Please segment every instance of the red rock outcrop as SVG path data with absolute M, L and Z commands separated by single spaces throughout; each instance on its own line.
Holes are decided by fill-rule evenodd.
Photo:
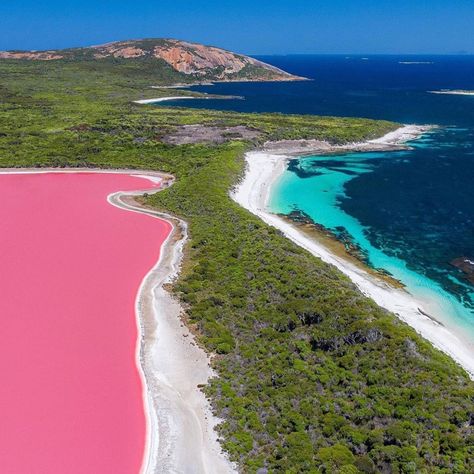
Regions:
M 239 73 L 249 62 L 245 57 L 217 48 L 184 42 L 174 41 L 170 41 L 167 45 L 154 47 L 154 57 L 163 59 L 176 70 L 185 74 L 205 74 L 209 69 L 222 68 L 222 75 Z
M 247 56 L 238 54 L 215 47 L 171 39 L 146 39 L 114 42 L 87 48 L 80 48 L 61 50 L 37 51 L 20 51 L 0 52 L 0 59 L 37 60 L 45 61 L 66 59 L 73 60 L 101 60 L 109 58 L 163 60 L 176 71 L 182 74 L 202 79 L 227 81 L 225 80 L 270 80 L 274 81 L 285 80 L 295 80 L 302 79 L 286 72 Z

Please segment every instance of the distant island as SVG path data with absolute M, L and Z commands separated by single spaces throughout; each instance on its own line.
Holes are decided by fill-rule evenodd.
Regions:
M 216 47 L 172 39 L 144 39 L 134 40 L 118 41 L 96 46 L 57 50 L 37 51 L 0 51 L 0 59 L 9 60 L 50 61 L 73 61 L 109 63 L 117 65 L 125 61 L 129 64 L 135 63 L 141 70 L 153 68 L 158 76 L 163 77 L 163 83 L 193 83 L 207 81 L 217 82 L 246 81 L 292 81 L 305 79 L 286 72 L 278 68 L 244 55 L 235 53 Z
M 399 61 L 399 64 L 408 65 L 429 65 L 434 64 L 434 62 L 430 61 Z
M 427 91 L 432 94 L 447 95 L 457 95 L 474 96 L 474 90 L 442 90 L 438 91 Z

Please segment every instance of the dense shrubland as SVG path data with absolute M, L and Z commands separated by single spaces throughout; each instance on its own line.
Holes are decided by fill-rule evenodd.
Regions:
M 183 273 L 173 289 L 186 306 L 189 322 L 198 330 L 203 346 L 219 355 L 214 359 L 219 376 L 206 388 L 217 413 L 225 420 L 220 429 L 226 449 L 244 472 L 254 472 L 263 466 L 271 472 L 385 473 L 465 473 L 474 472 L 474 385 L 455 363 L 433 348 L 408 327 L 361 295 L 341 273 L 308 254 L 233 202 L 227 193 L 243 173 L 245 150 L 266 139 L 315 137 L 341 142 L 380 135 L 393 128 L 394 124 L 365 120 L 288 116 L 276 114 L 259 115 L 134 106 L 128 103 L 152 81 L 147 71 L 95 70 L 73 63 L 66 65 L 2 62 L 0 66 L 0 166 L 49 166 L 134 167 L 161 170 L 175 174 L 177 181 L 172 187 L 147 199 L 149 204 L 179 215 L 190 223 L 190 236 Z M 198 123 L 227 126 L 244 124 L 262 131 L 257 143 L 231 142 L 217 146 L 210 144 L 174 146 L 164 144 L 159 139 L 179 125 Z

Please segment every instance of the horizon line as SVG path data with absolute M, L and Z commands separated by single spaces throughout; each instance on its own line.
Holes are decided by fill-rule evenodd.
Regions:
M 470 56 L 474 55 L 474 51 L 467 51 L 463 50 L 447 52 L 369 52 L 365 51 L 359 52 L 330 52 L 326 51 L 302 52 L 255 52 L 251 53 L 245 52 L 239 52 L 224 46 L 219 46 L 213 42 L 206 42 L 202 43 L 195 40 L 181 39 L 169 37 L 147 37 L 143 38 L 137 38 L 110 40 L 102 42 L 95 42 L 89 45 L 42 48 L 37 49 L 35 48 L 26 49 L 22 48 L 0 48 L 0 51 L 18 51 L 18 52 L 62 50 L 90 48 L 97 46 L 118 42 L 156 40 L 174 40 L 200 44 L 211 46 L 233 52 L 237 54 L 241 54 L 249 56 L 306 56 L 310 55 L 339 56 Z

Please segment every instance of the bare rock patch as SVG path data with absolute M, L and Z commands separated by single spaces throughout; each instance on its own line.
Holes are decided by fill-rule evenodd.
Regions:
M 193 125 L 184 125 L 177 128 L 172 132 L 163 137 L 162 141 L 168 144 L 177 145 L 207 143 L 221 144 L 233 140 L 253 140 L 260 137 L 261 133 L 259 130 L 244 126 L 221 127 L 215 126 L 208 126 L 199 124 Z

